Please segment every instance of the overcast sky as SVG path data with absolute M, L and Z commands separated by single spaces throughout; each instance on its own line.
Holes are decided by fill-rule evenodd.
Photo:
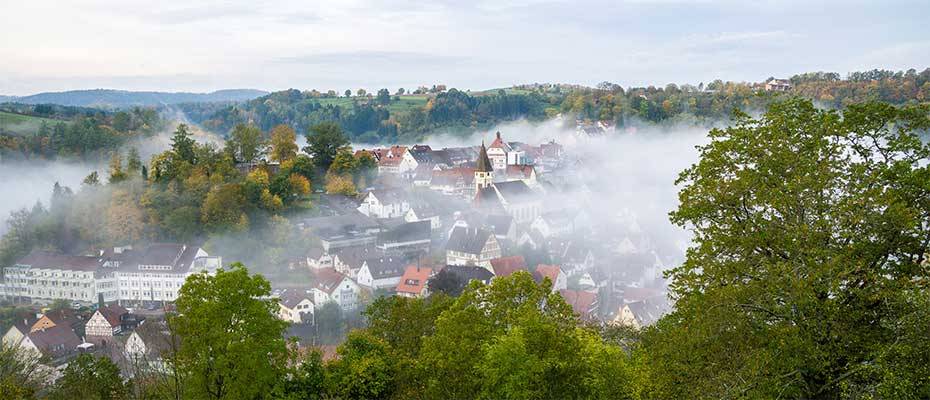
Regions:
M 645 0 L 615 1 L 386 1 L 382 2 L 309 0 L 272 2 L 246 1 L 36 1 L 0 0 L 0 94 L 21 95 L 44 91 L 96 88 L 174 91 L 208 91 L 225 88 L 298 89 L 396 88 L 441 83 L 464 89 L 484 89 L 531 82 L 597 83 L 605 80 L 625 85 L 707 82 L 716 78 L 755 82 L 771 76 L 785 77 L 798 72 L 821 70 L 840 72 L 877 68 L 900 69 L 930 67 L 930 1 L 841 1 L 812 4 L 807 1 Z

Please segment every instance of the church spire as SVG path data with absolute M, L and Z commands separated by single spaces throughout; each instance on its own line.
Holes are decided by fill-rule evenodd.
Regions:
M 487 150 L 483 141 L 482 142 L 477 161 L 476 172 L 492 172 L 493 168 L 492 164 L 487 154 Z

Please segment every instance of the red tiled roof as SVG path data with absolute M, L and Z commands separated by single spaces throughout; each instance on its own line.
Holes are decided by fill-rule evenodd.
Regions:
M 418 267 L 414 265 L 411 265 L 406 267 L 405 271 L 396 289 L 397 293 L 408 293 L 417 295 L 421 293 L 427 282 L 432 272 L 432 268 Z
M 121 325 L 121 317 L 129 312 L 126 309 L 116 304 L 111 304 L 97 310 L 107 321 L 111 327 L 115 327 Z
M 560 267 L 555 265 L 551 265 L 539 264 L 536 269 L 535 274 L 540 282 L 544 278 L 548 277 L 554 285 L 561 271 Z
M 315 276 L 315 287 L 327 293 L 332 293 L 335 288 L 342 282 L 345 276 L 337 271 L 333 268 L 324 268 L 316 271 Z
M 527 271 L 527 265 L 523 256 L 511 256 L 489 260 L 496 276 L 501 277 L 510 275 L 517 271 L 523 270 Z
M 560 293 L 567 303 L 572 306 L 574 312 L 583 317 L 588 317 L 593 310 L 597 298 L 596 293 L 592 292 L 563 289 Z

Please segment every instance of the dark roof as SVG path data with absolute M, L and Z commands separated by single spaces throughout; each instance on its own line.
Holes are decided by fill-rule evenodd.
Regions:
M 29 334 L 28 337 L 43 354 L 55 357 L 74 351 L 81 341 L 70 327 L 65 325 L 57 325 L 47 329 L 38 330 Z
M 299 303 L 306 299 L 313 300 L 313 296 L 309 289 L 290 288 L 288 289 L 284 289 L 278 296 L 281 304 L 288 308 L 294 308 Z
M 464 282 L 468 282 L 472 280 L 477 280 L 488 284 L 494 276 L 492 273 L 485 268 L 473 266 L 459 266 L 447 265 L 443 269 L 455 275 Z
M 142 340 L 145 345 L 148 356 L 156 357 L 171 350 L 173 346 L 171 342 L 172 337 L 166 323 L 162 320 L 153 320 L 150 322 L 145 320 L 137 326 L 134 331 Z
M 398 257 L 392 256 L 390 257 L 382 257 L 367 259 L 365 263 L 374 280 L 402 276 L 406 267 L 409 263 L 409 259 L 405 257 Z
M 496 190 L 492 187 L 484 187 L 475 193 L 474 206 L 486 210 L 490 210 L 503 211 L 504 209 Z
M 456 251 L 471 254 L 480 254 L 492 233 L 489 230 L 473 228 L 457 227 L 454 228 L 446 245 L 446 251 Z
M 114 303 L 115 304 L 110 304 L 96 310 L 105 318 L 112 328 L 113 327 L 120 326 L 123 316 L 129 312 L 126 309 Z
M 431 224 L 429 220 L 420 221 L 405 223 L 399 225 L 379 235 L 379 243 L 398 243 L 427 240 L 430 240 L 431 234 Z
M 515 181 L 499 182 L 493 184 L 502 197 L 509 202 L 512 202 L 516 199 L 524 197 L 528 198 L 535 195 L 535 194 L 526 183 L 520 180 Z
M 340 262 L 344 263 L 351 268 L 360 268 L 366 259 L 383 255 L 383 252 L 375 247 L 367 246 L 352 246 L 332 250 L 331 254 L 338 257 Z
M 493 172 L 493 166 L 489 159 L 485 145 L 482 142 L 477 160 L 476 172 Z
M 77 256 L 65 255 L 54 252 L 39 250 L 33 250 L 26 256 L 16 262 L 16 265 L 21 265 L 33 268 L 52 268 L 79 271 L 95 271 L 100 264 L 98 257 L 88 256 Z
M 82 322 L 75 311 L 70 309 L 63 309 L 59 310 L 55 310 L 45 313 L 45 317 L 47 317 L 56 325 L 64 325 L 72 327 L 78 325 Z
M 140 266 L 150 266 L 150 265 L 171 267 L 171 270 L 157 270 L 161 273 L 184 273 L 188 272 L 201 247 L 197 246 L 189 246 L 184 244 L 174 243 L 156 243 L 140 250 L 126 250 L 119 254 L 114 255 L 112 259 L 119 260 L 119 271 L 130 272 L 146 271 Z
M 315 287 L 327 293 L 331 294 L 345 278 L 345 276 L 332 268 L 323 268 L 315 271 L 314 278 Z

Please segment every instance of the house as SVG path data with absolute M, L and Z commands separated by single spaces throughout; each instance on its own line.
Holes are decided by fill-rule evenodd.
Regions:
M 379 174 L 402 174 L 406 172 L 414 170 L 418 164 L 416 160 L 406 146 L 395 146 L 385 149 L 381 148 L 377 149 L 373 149 L 369 151 L 374 157 L 378 163 L 378 170 Z
M 427 283 L 432 274 L 432 268 L 420 267 L 415 265 L 411 265 L 406 267 L 405 271 L 396 288 L 397 295 L 402 297 L 415 298 L 425 297 L 428 293 L 428 288 Z
M 452 230 L 449 239 L 446 244 L 446 263 L 449 265 L 477 265 L 490 269 L 489 261 L 493 259 L 501 257 L 502 254 L 500 245 L 495 235 L 490 230 L 475 228 L 457 227 Z
M 785 79 L 779 79 L 771 78 L 764 83 L 764 91 L 774 91 L 785 92 L 791 89 L 791 84 L 789 80 Z
M 141 249 L 123 248 L 116 248 L 111 252 L 105 252 L 102 256 L 102 270 L 115 272 L 119 304 L 140 304 L 144 302 L 168 302 L 175 301 L 181 287 L 189 276 L 201 272 L 213 273 L 222 266 L 222 258 L 211 256 L 200 247 L 178 243 L 153 243 Z
M 18 345 L 31 331 L 31 326 L 37 321 L 33 318 L 26 317 L 26 318 L 16 320 L 3 336 L 0 342 L 4 346 L 10 347 Z
M 491 162 L 494 170 L 502 171 L 506 168 L 508 159 L 508 153 L 512 151 L 510 145 L 503 140 L 499 131 L 496 134 L 495 139 L 487 149 L 487 155 Z
M 408 258 L 399 257 L 386 257 L 372 258 L 365 261 L 358 273 L 357 278 L 358 284 L 364 286 L 374 289 L 392 289 L 396 287 L 401 280 L 401 276 L 404 274 L 405 268 L 408 264 Z
M 85 331 L 87 336 L 104 337 L 111 337 L 116 334 L 120 333 L 122 329 L 123 321 L 129 313 L 126 309 L 116 304 L 111 304 L 98 308 L 85 324 Z
M 529 271 L 525 260 L 523 256 L 510 256 L 508 257 L 503 257 L 490 260 L 492 271 L 496 277 L 503 277 L 512 275 L 515 271 Z
M 78 345 L 82 342 L 73 331 L 68 327 L 63 325 L 58 325 L 47 329 L 43 329 L 31 332 L 22 339 L 19 344 L 20 348 L 28 352 L 32 352 L 51 359 L 55 364 L 63 360 L 76 353 Z
M 377 248 L 388 254 L 429 253 L 432 233 L 431 224 L 429 221 L 418 221 L 416 222 L 409 222 L 398 225 L 378 235 L 378 241 Z
M 75 256 L 40 250 L 34 250 L 4 270 L 5 276 L 4 284 L 9 295 L 36 300 L 48 301 L 59 299 L 87 303 L 93 303 L 97 297 L 96 277 L 99 266 L 98 258 L 93 256 Z
M 127 359 L 134 362 L 145 361 L 157 363 L 161 360 L 162 356 L 172 350 L 177 344 L 172 342 L 172 337 L 167 325 L 164 321 L 158 321 L 152 320 L 140 324 L 127 338 L 123 348 L 123 352 Z
M 535 169 L 533 165 L 519 164 L 513 165 L 509 163 L 504 171 L 503 177 L 507 180 L 521 180 L 529 186 L 532 187 L 538 185 L 537 176 Z
M 338 272 L 348 276 L 353 279 L 357 278 L 357 275 L 362 266 L 367 259 L 384 256 L 386 254 L 380 249 L 371 245 L 365 245 L 361 246 L 345 247 L 332 250 L 333 262 L 332 267 Z
M 572 306 L 573 311 L 583 320 L 593 320 L 597 318 L 598 305 L 597 298 L 597 293 L 592 291 L 583 291 L 577 290 L 563 289 L 558 291 L 568 304 Z
M 331 301 L 337 304 L 345 311 L 355 310 L 358 306 L 358 299 L 361 289 L 358 284 L 347 276 L 338 272 L 335 269 L 325 268 L 314 271 L 313 279 L 315 284 L 311 289 L 313 296 L 312 302 L 319 306 L 327 302 Z
M 589 226 L 589 221 L 586 213 L 580 210 L 566 208 L 542 213 L 532 221 L 530 228 L 537 231 L 544 237 L 548 238 L 554 236 L 569 236 L 580 232 Z
M 46 329 L 59 325 L 67 326 L 78 334 L 83 333 L 83 326 L 84 322 L 73 310 L 67 309 L 58 310 L 50 311 L 44 314 L 30 327 L 29 331 L 32 332 L 39 330 Z
M 283 290 L 278 296 L 279 302 L 278 318 L 295 324 L 304 323 L 314 323 L 314 316 L 315 306 L 313 302 L 314 295 L 312 289 L 302 289 L 291 288 Z
M 537 281 L 541 282 L 548 277 L 552 285 L 552 291 L 554 292 L 567 289 L 567 277 L 560 267 L 555 265 L 549 265 L 541 264 L 536 267 L 534 274 Z
M 431 207 L 423 205 L 417 205 L 410 208 L 404 216 L 404 220 L 407 222 L 429 221 L 431 230 L 438 230 L 442 227 L 440 215 Z
M 374 218 L 393 218 L 402 217 L 410 209 L 410 205 L 406 198 L 405 193 L 397 189 L 387 189 L 383 190 L 374 190 L 367 193 L 363 199 L 362 203 L 358 206 L 357 210 L 366 216 Z
M 474 280 L 488 285 L 494 277 L 494 274 L 486 268 L 477 266 L 457 265 L 448 265 L 443 268 L 443 270 L 454 275 L 465 285 Z

